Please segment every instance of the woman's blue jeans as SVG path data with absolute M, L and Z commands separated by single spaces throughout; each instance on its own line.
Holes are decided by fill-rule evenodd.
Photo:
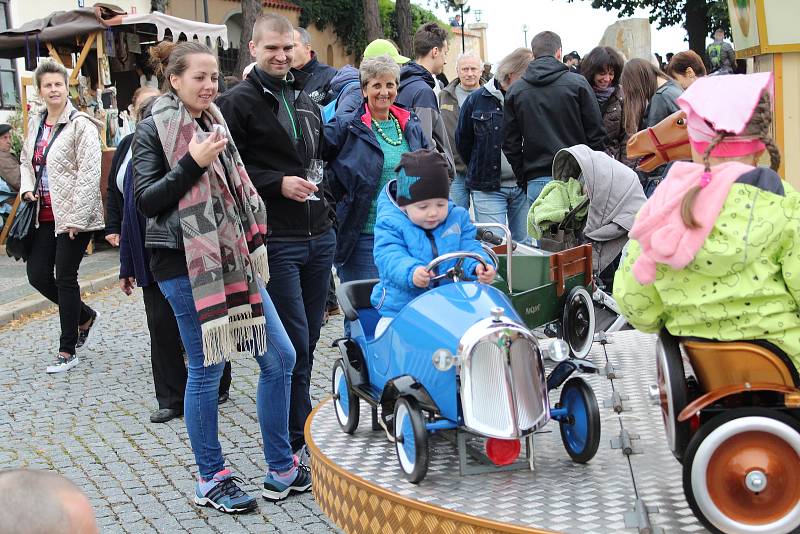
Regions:
M 224 459 L 218 436 L 218 389 L 225 362 L 207 366 L 203 365 L 204 359 L 201 329 L 188 276 L 181 276 L 168 280 L 159 282 L 159 287 L 174 311 L 182 340 L 188 356 L 188 376 L 184 400 L 184 417 L 193 452 L 202 478 L 208 480 L 224 468 Z M 257 413 L 262 437 L 265 461 L 270 470 L 284 472 L 292 468 L 294 460 L 288 437 L 288 421 L 292 371 L 295 363 L 295 352 L 267 291 L 261 288 L 267 335 L 267 351 L 255 358 L 260 368 L 260 374 L 256 398 Z

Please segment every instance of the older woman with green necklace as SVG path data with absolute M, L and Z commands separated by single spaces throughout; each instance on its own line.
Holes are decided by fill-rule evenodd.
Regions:
M 337 249 L 334 261 L 340 281 L 345 282 L 353 280 L 377 278 L 378 274 L 373 257 L 373 233 L 378 195 L 388 181 L 395 177 L 395 170 L 403 153 L 428 147 L 428 142 L 422 130 L 419 119 L 412 113 L 395 104 L 399 79 L 399 67 L 389 55 L 365 59 L 360 66 L 360 81 L 364 101 L 356 112 L 336 117 L 324 130 L 323 158 L 328 163 L 330 171 L 330 186 L 335 198 L 338 224 Z

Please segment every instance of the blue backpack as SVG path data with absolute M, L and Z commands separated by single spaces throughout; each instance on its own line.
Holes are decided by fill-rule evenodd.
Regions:
M 336 98 L 321 108 L 321 112 L 322 122 L 327 123 L 331 122 L 335 116 L 338 103 L 339 99 L 345 90 L 352 85 L 360 83 L 358 80 L 354 80 L 345 84 L 340 91 Z

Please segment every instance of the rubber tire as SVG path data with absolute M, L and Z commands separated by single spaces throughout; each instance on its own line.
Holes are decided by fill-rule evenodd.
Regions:
M 353 434 L 357 428 L 359 423 L 360 411 L 359 398 L 352 390 L 351 384 L 343 363 L 341 359 L 335 362 L 332 372 L 332 388 L 331 390 L 334 403 L 334 410 L 336 414 L 337 420 L 344 433 Z M 337 380 L 337 372 L 342 374 L 339 375 L 344 382 L 347 398 L 347 408 L 342 407 L 336 394 L 341 394 Z M 347 412 L 347 419 L 343 423 L 340 412 L 340 408 L 342 412 Z
M 398 462 L 408 481 L 415 484 L 419 483 L 426 475 L 429 464 L 429 453 L 428 434 L 422 413 L 414 399 L 409 397 L 401 397 L 396 402 L 394 412 L 395 438 L 395 446 Z M 404 434 L 401 427 L 402 423 L 399 417 L 404 410 L 408 413 L 414 442 L 414 462 L 413 467 L 410 471 L 405 468 L 402 456 L 408 456 L 400 450 L 404 445 Z
M 589 354 L 594 340 L 595 320 L 595 315 L 594 304 L 590 294 L 582 286 L 572 287 L 567 296 L 562 314 L 561 329 L 563 339 L 567 342 L 574 357 L 579 358 L 584 358 Z M 580 347 L 574 347 L 567 334 L 573 327 L 570 318 L 570 313 L 573 306 L 573 301 L 577 298 L 581 299 L 588 315 L 587 335 Z
M 665 372 L 665 382 L 669 389 L 667 393 L 668 401 L 671 400 L 671 417 L 675 435 L 674 449 L 668 444 L 674 457 L 682 464 L 685 452 L 692 435 L 690 421 L 678 422 L 678 416 L 687 405 L 689 401 L 689 395 L 683 360 L 678 339 L 671 335 L 662 331 L 657 341 L 663 348 L 666 367 Z M 659 398 L 659 404 L 666 430 L 666 418 L 670 417 L 661 407 Z M 657 351 L 656 356 L 657 377 L 658 376 L 659 356 Z
M 563 445 L 571 459 L 577 463 L 586 463 L 594 457 L 599 447 L 601 435 L 601 420 L 599 408 L 594 392 L 587 382 L 578 377 L 573 377 L 565 383 L 561 390 L 558 407 L 565 407 L 569 409 L 571 404 L 576 401 L 581 403 L 583 410 L 583 417 L 587 432 L 584 440 L 584 444 L 581 450 L 574 450 L 571 441 L 572 436 L 568 434 L 574 422 L 566 421 L 559 421 L 559 427 Z M 569 419 L 573 420 L 574 414 L 569 411 Z
M 724 424 L 739 418 L 753 416 L 775 419 L 791 427 L 800 433 L 800 421 L 775 409 L 759 408 L 740 408 L 726 411 L 714 417 L 702 425 L 692 437 L 684 455 L 682 479 L 685 497 L 694 515 L 706 529 L 715 534 L 727 534 L 712 524 L 698 507 L 691 482 L 692 466 L 698 449 L 703 441 L 715 430 Z M 795 533 L 800 531 L 797 525 L 790 532 Z

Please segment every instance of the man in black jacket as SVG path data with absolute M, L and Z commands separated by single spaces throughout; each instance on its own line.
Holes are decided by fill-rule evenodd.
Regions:
M 268 245 L 270 277 L 267 289 L 296 352 L 296 362 L 292 376 L 289 422 L 289 437 L 294 451 L 304 453 L 304 423 L 311 410 L 309 389 L 314 350 L 319 336 L 335 248 L 334 213 L 320 192 L 321 201 L 306 200 L 318 188 L 304 178 L 311 159 L 320 158 L 321 120 L 319 108 L 302 89 L 305 75 L 291 67 L 294 43 L 291 23 L 280 15 L 266 14 L 259 17 L 254 26 L 250 50 L 258 63 L 245 79 L 216 100 L 222 112 L 251 179 L 266 204 L 268 219 Z
M 518 183 L 527 193 L 531 202 L 535 201 L 544 187 L 551 179 L 553 158 L 558 150 L 578 144 L 585 144 L 594 150 L 604 150 L 606 134 L 596 96 L 584 77 L 571 71 L 561 62 L 562 48 L 560 36 L 552 32 L 546 31 L 538 34 L 532 39 L 532 49 L 534 57 L 521 79 L 510 87 L 505 97 L 504 112 L 505 136 L 503 150 L 513 170 Z
M 301 27 L 294 27 L 294 47 L 292 67 L 308 75 L 308 79 L 305 83 L 303 89 L 317 104 L 324 105 L 330 102 L 336 95 L 330 95 L 330 84 L 338 70 L 320 61 L 315 51 L 312 50 L 311 37 L 308 31 Z

